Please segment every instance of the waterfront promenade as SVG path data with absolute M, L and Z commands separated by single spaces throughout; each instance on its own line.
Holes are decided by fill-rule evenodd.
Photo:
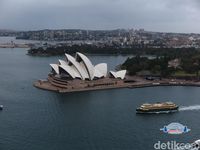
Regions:
M 106 79 L 99 79 L 102 81 L 98 81 L 98 82 L 102 82 L 113 83 L 115 84 L 97 84 L 93 82 L 97 82 L 97 81 L 85 81 L 85 83 L 79 83 L 83 86 L 77 86 L 78 84 L 72 81 L 64 87 L 62 87 L 54 83 L 53 85 L 51 79 L 48 78 L 48 80 L 40 80 L 36 81 L 33 85 L 36 87 L 41 89 L 53 91 L 61 93 L 67 93 L 84 91 L 101 90 L 109 89 L 126 88 L 141 88 L 145 87 L 164 86 L 200 86 L 200 82 L 198 81 L 190 80 L 170 79 L 155 80 L 151 81 L 152 80 L 147 80 L 141 77 L 133 76 L 134 77 L 126 76 L 128 77 L 124 80 L 108 78 Z

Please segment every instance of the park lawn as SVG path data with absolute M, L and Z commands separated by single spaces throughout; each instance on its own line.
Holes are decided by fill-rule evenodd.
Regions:
M 196 76 L 196 73 L 192 73 L 191 75 L 191 73 L 187 73 L 183 71 L 176 71 L 174 75 L 172 76 L 187 76 L 192 77 Z

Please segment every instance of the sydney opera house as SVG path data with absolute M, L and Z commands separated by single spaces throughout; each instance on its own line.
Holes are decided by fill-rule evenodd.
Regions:
M 99 87 L 97 88 L 99 88 L 107 86 L 114 86 L 118 85 L 123 84 L 123 80 L 125 79 L 126 74 L 126 70 L 116 71 L 118 72 L 112 71 L 108 71 L 107 67 L 108 68 L 106 63 L 102 63 L 95 65 L 93 65 L 89 58 L 84 55 L 84 54 L 77 52 L 74 58 L 73 56 L 72 56 L 68 54 L 65 54 L 65 60 L 59 60 L 58 63 L 54 64 L 50 64 L 51 68 L 51 72 L 48 76 L 48 80 L 46 81 L 50 84 L 47 86 L 42 85 L 41 81 L 39 86 L 40 88 L 49 89 L 55 89 L 61 91 L 66 91 L 78 89 L 93 88 Z
M 59 60 L 59 64 L 50 64 L 53 74 L 56 75 L 61 78 L 72 79 L 91 80 L 99 79 L 102 78 L 107 77 L 107 64 L 105 63 L 101 63 L 94 66 L 91 62 L 84 54 L 77 52 L 75 58 L 68 54 L 65 54 L 66 58 L 66 61 L 62 60 Z M 112 77 L 117 78 L 123 79 L 125 78 L 126 70 L 116 72 L 112 71 L 109 72 Z

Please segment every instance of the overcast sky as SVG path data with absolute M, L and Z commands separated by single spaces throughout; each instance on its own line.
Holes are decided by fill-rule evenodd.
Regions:
M 34 30 L 41 29 L 69 29 L 67 28 L 76 29 L 78 28 L 83 29 L 105 29 L 128 28 L 144 28 L 145 30 L 171 32 L 191 32 L 200 33 L 200 0 L 0 0 L 0 29 Z

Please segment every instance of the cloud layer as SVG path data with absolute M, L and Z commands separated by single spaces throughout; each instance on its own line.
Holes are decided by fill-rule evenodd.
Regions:
M 171 32 L 196 32 L 200 33 L 200 0 L 128 0 L 72 0 L 74 1 L 66 0 L 0 0 L 0 28 L 5 29 L 30 30 L 44 29 L 48 28 L 53 29 L 70 28 L 93 29 L 104 29 L 127 28 L 144 28 L 147 30 Z

